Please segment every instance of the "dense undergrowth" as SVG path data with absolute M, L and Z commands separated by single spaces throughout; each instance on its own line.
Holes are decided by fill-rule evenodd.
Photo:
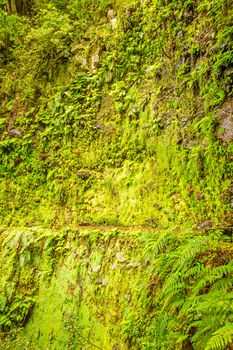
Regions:
M 232 349 L 232 224 L 233 192 L 232 177 L 233 102 L 232 89 L 233 64 L 232 25 L 233 12 L 230 0 L 114 0 L 60 0 L 42 1 L 0 0 L 0 189 L 1 265 L 0 322 L 4 349 L 93 349 L 94 344 L 106 350 L 133 349 L 158 349 L 205 350 Z M 121 234 L 117 230 L 77 232 L 77 224 L 135 227 Z M 146 228 L 140 232 L 138 226 Z M 17 336 L 22 327 L 22 335 Z
M 232 188 L 231 184 L 232 168 L 232 53 L 231 28 L 232 10 L 228 0 L 213 1 L 144 1 L 140 2 L 104 1 L 98 5 L 91 1 L 82 1 L 75 3 L 67 1 L 52 1 L 47 4 L 35 4 L 31 17 L 14 14 L 8 15 L 1 9 L 1 145 L 1 222 L 8 225 L 41 223 L 55 225 L 74 222 L 105 223 L 129 225 L 140 224 L 169 227 L 171 221 L 181 224 L 189 218 L 194 224 L 204 224 L 209 228 L 231 226 L 229 217 L 232 204 Z
M 232 293 L 233 253 L 232 246 L 222 242 L 222 233 L 214 231 L 206 235 L 196 233 L 190 228 L 179 232 L 173 229 L 163 231 L 113 230 L 73 230 L 67 229 L 53 233 L 38 227 L 31 229 L 23 228 L 1 233 L 1 263 L 4 267 L 0 278 L 2 289 L 0 303 L 3 314 L 0 319 L 4 349 L 88 349 L 94 349 L 93 343 L 103 349 L 194 349 L 198 350 L 231 349 L 233 334 L 232 324 L 233 320 Z M 21 335 L 15 334 L 14 326 L 22 327 L 26 324 L 25 328 Z M 30 318 L 31 309 L 35 304 L 35 309 Z

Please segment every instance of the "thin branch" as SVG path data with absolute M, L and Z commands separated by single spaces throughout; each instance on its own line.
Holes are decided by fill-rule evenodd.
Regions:
M 167 58 L 171 59 L 172 57 L 167 54 L 163 48 L 160 42 L 160 46 L 162 51 Z
M 91 342 L 82 335 L 76 330 L 75 330 L 78 335 L 89 344 L 101 350 L 105 350 L 104 349 L 95 344 Z

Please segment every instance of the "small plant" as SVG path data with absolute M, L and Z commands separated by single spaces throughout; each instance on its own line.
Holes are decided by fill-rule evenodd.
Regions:
M 14 300 L 10 303 L 5 302 L 5 304 L 2 308 L 1 313 L 2 311 L 2 315 L 0 317 L 0 326 L 2 330 L 6 330 L 13 327 L 20 327 L 24 326 L 33 307 L 35 303 L 35 299 L 31 297 L 27 297 L 23 295 L 18 295 L 13 299 Z

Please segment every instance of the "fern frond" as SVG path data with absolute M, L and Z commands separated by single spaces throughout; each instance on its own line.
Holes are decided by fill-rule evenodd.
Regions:
M 206 268 L 202 263 L 198 262 L 196 265 L 186 271 L 184 275 L 184 278 L 196 277 L 197 279 L 197 276 L 202 275 L 206 272 L 207 269 Z
M 220 328 L 217 331 L 216 330 L 208 341 L 205 348 L 203 349 L 208 350 L 221 350 L 225 349 L 228 345 L 232 344 L 233 340 L 233 324 L 230 324 L 230 323 Z
M 152 237 L 146 241 L 146 247 L 144 250 L 145 253 L 148 253 L 148 251 L 153 251 L 154 254 L 157 255 L 163 251 L 166 247 L 167 249 L 167 245 L 170 235 L 169 233 L 165 231 L 163 234 L 159 235 L 159 237 Z
M 181 246 L 179 250 L 179 257 L 174 266 L 174 270 L 178 271 L 182 270 L 183 272 L 189 270 L 191 264 L 196 256 L 202 252 L 206 251 L 207 243 L 210 241 L 205 237 L 195 237 L 190 240 L 189 243 L 184 246 Z
M 213 285 L 211 288 L 211 291 L 221 291 L 223 292 L 231 289 L 233 285 L 233 277 L 229 278 L 227 278 L 219 280 L 215 283 Z
M 197 283 L 193 289 L 193 293 L 196 295 L 200 293 L 203 293 L 203 291 L 207 285 L 211 287 L 218 281 L 221 281 L 223 287 L 224 282 L 224 278 L 233 274 L 233 265 L 231 261 L 229 264 L 216 267 L 211 270 L 211 268 L 206 268 L 205 272 L 206 272 L 205 276 L 197 282 Z

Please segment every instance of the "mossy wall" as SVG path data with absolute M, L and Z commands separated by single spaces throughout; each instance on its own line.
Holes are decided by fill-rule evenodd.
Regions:
M 14 33 L 8 46 L 2 42 L 3 51 L 1 67 L 1 141 L 0 146 L 1 168 L 1 222 L 5 225 L 43 224 L 60 226 L 66 223 L 98 223 L 128 225 L 149 225 L 167 227 L 174 221 L 178 226 L 187 221 L 209 228 L 231 226 L 232 194 L 231 180 L 232 176 L 232 56 L 231 27 L 232 11 L 229 0 L 196 1 L 131 1 L 104 1 L 97 4 L 91 1 L 78 2 L 74 5 L 68 2 L 52 2 L 36 6 L 33 21 L 14 15 L 9 16 Z
M 98 347 L 107 350 L 133 349 L 160 350 L 207 350 L 232 349 L 232 209 L 233 205 L 232 166 L 233 121 L 232 116 L 232 8 L 230 0 L 144 0 L 138 1 L 112 0 L 67 0 L 35 1 L 30 13 L 18 14 L 15 7 L 10 12 L 3 0 L 0 5 L 0 215 L 1 232 L 0 319 L 2 349 L 93 349 Z
M 2 349 L 90 349 L 99 348 L 104 350 L 121 349 L 231 349 L 233 312 L 232 305 L 232 290 L 233 254 L 232 245 L 222 242 L 223 237 L 217 232 L 206 235 L 195 232 L 191 228 L 178 232 L 174 229 L 164 231 L 119 229 L 95 229 L 81 228 L 77 230 L 65 229 L 59 232 L 52 232 L 38 227 L 29 229 L 24 228 L 1 232 L 1 278 L 0 304 L 2 313 L 0 317 Z

